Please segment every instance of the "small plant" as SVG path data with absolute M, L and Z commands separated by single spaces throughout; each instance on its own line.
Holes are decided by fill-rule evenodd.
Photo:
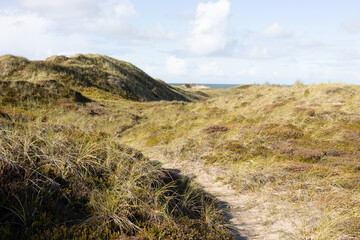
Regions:
M 205 128 L 204 127 L 204 131 L 208 134 L 221 134 L 225 133 L 230 129 L 226 126 L 222 125 L 210 125 Z

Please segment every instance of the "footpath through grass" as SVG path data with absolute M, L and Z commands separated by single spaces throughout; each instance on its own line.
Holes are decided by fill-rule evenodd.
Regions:
M 273 208 L 263 225 L 271 229 L 273 223 L 272 218 L 291 214 L 299 219 L 294 228 L 293 238 L 304 239 L 356 239 L 360 237 L 360 87 L 341 84 L 327 84 L 308 86 L 297 84 L 292 87 L 261 85 L 235 87 L 219 93 L 213 90 L 204 90 L 205 95 L 214 97 L 202 101 L 189 103 L 177 101 L 171 102 L 164 101 L 143 103 L 103 96 L 104 92 L 91 93 L 85 88 L 83 95 L 88 96 L 96 95 L 93 102 L 82 104 L 65 101 L 45 108 L 28 105 L 4 106 L 4 108 L 20 109 L 19 111 L 1 110 L 3 119 L 9 119 L 11 114 L 22 120 L 26 114 L 32 115 L 41 126 L 46 124 L 70 127 L 89 133 L 104 134 L 104 139 L 94 145 L 103 150 L 108 139 L 148 151 L 155 147 L 170 159 L 189 162 L 196 161 L 206 166 L 215 166 L 220 169 L 218 179 L 230 184 L 241 194 L 253 194 Z M 195 208 L 201 213 L 196 220 L 207 225 L 194 228 L 201 233 L 202 229 L 213 229 L 214 239 L 225 234 L 214 226 L 223 226 L 220 220 L 209 220 L 206 214 L 210 212 Z M 157 234 L 164 232 L 161 226 L 149 227 L 139 224 L 141 228 Z M 154 192 L 152 183 L 138 193 Z M 107 155 L 102 152 L 96 161 L 105 161 Z M 149 209 L 154 209 L 157 203 L 154 198 L 151 202 Z M 160 189 L 170 183 L 163 180 Z M 157 223 L 151 218 L 144 218 L 151 223 Z M 129 231 L 120 234 L 136 234 Z M 176 220 L 181 214 L 170 218 Z M 174 236 L 184 236 L 178 233 Z M 72 151 L 66 154 L 72 155 Z
M 56 101 L 45 104 L 28 100 L 10 104 L 0 107 L 0 239 L 7 239 L 219 239 L 227 239 L 231 238 L 229 229 L 216 200 L 204 192 L 190 180 L 164 170 L 159 165 L 143 156 L 141 152 L 122 144 L 118 137 L 99 129 L 99 123 L 103 124 L 107 120 L 98 121 L 97 119 L 113 110 L 104 109 L 100 115 L 101 105 L 94 103 L 82 104 L 71 102 L 60 104 Z M 127 117 L 118 116 L 123 122 L 128 117 L 136 119 L 129 111 Z M 115 113 L 112 117 L 118 119 Z
M 244 86 L 232 89 L 230 93 L 200 102 L 184 104 L 178 103 L 164 103 L 148 104 L 143 106 L 140 123 L 122 133 L 122 140 L 133 146 L 150 151 L 155 146 L 162 148 L 162 152 L 170 158 L 180 161 L 196 161 L 211 166 L 217 165 L 222 171 L 218 178 L 230 184 L 240 193 L 258 194 L 258 198 L 273 206 L 274 219 L 280 211 L 286 218 L 286 213 L 298 216 L 299 221 L 294 222 L 296 231 L 295 236 L 300 239 L 356 239 L 360 237 L 360 86 L 340 84 L 327 84 L 308 86 L 299 83 L 292 87 L 264 85 Z M 265 224 L 270 228 L 272 223 L 270 214 Z

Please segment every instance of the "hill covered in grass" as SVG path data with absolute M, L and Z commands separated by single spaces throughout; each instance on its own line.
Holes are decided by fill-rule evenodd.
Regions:
M 226 96 L 219 96 L 200 102 L 178 105 L 165 103 L 155 106 L 148 106 L 143 111 L 144 118 L 142 122 L 122 134 L 122 141 L 145 151 L 156 151 L 167 158 L 187 163 L 191 166 L 193 162 L 202 163 L 204 168 L 217 166 L 218 179 L 229 184 L 243 196 L 248 196 L 250 209 L 261 209 L 256 218 L 265 240 L 270 235 L 279 234 L 285 239 L 360 239 L 360 86 L 341 84 L 324 84 L 307 86 L 299 83 L 291 87 L 266 85 L 241 86 L 230 89 Z M 285 222 L 289 223 L 286 228 L 280 228 Z
M 27 102 L 28 100 L 33 101 L 47 103 L 59 100 L 59 99 L 82 103 L 88 102 L 92 101 L 90 99 L 82 95 L 81 93 L 61 84 L 54 80 L 46 80 L 41 82 L 41 84 L 24 81 L 0 81 L 0 100 L 2 104 L 17 104 Z
M 205 192 L 192 180 L 162 168 L 155 159 L 150 160 L 140 152 L 122 143 L 120 137 L 123 132 L 139 124 L 143 117 L 138 111 L 141 101 L 149 101 L 152 105 L 167 100 L 180 105 L 194 99 L 195 94 L 173 88 L 160 80 L 154 80 L 131 64 L 103 56 L 93 55 L 78 55 L 72 58 L 58 56 L 42 61 L 30 61 L 24 58 L 12 56 L 4 56 L 0 58 L 0 239 L 205 239 L 231 239 L 230 229 L 217 200 Z
M 107 57 L 78 55 L 72 58 L 54 57 L 42 62 L 31 62 L 22 58 L 4 56 L 13 59 L 10 65 L 2 64 L 0 100 L 0 141 L 1 209 L 1 230 L 4 236 L 45 236 L 66 238 L 70 235 L 86 238 L 104 236 L 116 238 L 128 236 L 141 239 L 228 239 L 227 225 L 220 213 L 219 206 L 194 183 L 161 168 L 155 160 L 165 159 L 207 169 L 214 168 L 217 181 L 231 186 L 239 195 L 248 200 L 238 211 L 251 212 L 252 221 L 256 222 L 255 235 L 266 240 L 268 236 L 286 239 L 360 239 L 360 86 L 341 84 L 322 84 L 309 86 L 299 83 L 291 87 L 268 85 L 246 85 L 226 89 L 180 90 L 169 87 L 189 100 L 193 95 L 203 99 L 197 101 L 155 101 L 139 97 L 130 101 L 102 82 L 120 71 L 116 63 L 96 63 L 111 61 Z M 29 69 L 33 64 L 46 67 L 46 71 L 36 70 L 32 79 Z M 245 216 L 241 221 L 244 228 L 250 227 Z M 134 149 L 151 154 L 151 160 Z M 49 66 L 65 70 L 49 71 Z M 55 213 L 47 213 L 54 207 Z
M 7 81 L 11 82 L 18 81 L 25 81 L 37 84 L 42 84 L 51 81 L 55 81 L 58 83 L 80 92 L 84 92 L 91 97 L 98 95 L 99 91 L 125 99 L 137 101 L 155 101 L 164 100 L 171 101 L 175 100 L 182 101 L 187 101 L 196 100 L 200 97 L 193 93 L 191 94 L 187 92 L 169 85 L 161 81 L 152 78 L 140 69 L 128 62 L 122 61 L 106 56 L 87 54 L 89 55 L 78 54 L 72 57 L 60 56 L 49 57 L 44 61 L 30 61 L 26 58 L 9 55 L 0 57 L 0 81 Z
M 0 239 L 7 239 L 205 239 L 227 239 L 231 237 L 217 202 L 190 180 L 163 169 L 155 162 L 151 162 L 138 151 L 119 143 L 117 139 L 106 133 L 83 130 L 73 126 L 37 122 L 35 112 L 30 119 L 24 115 L 22 119 L 8 118 L 0 114 Z

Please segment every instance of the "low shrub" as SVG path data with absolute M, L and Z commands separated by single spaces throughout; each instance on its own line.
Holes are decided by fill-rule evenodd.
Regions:
M 212 135 L 213 134 L 221 134 L 225 133 L 230 129 L 226 126 L 222 125 L 210 125 L 205 128 L 204 127 L 204 131 L 208 134 Z

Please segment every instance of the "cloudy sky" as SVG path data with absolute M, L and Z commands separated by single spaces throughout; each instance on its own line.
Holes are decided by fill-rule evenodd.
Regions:
M 309 84 L 313 83 L 342 82 L 360 84 L 360 0 L 303 0 L 299 1 L 279 0 L 143 0 L 0 0 L 0 55 L 9 54 L 25 56 L 30 59 L 44 59 L 49 56 L 62 54 L 70 56 L 76 53 L 95 53 L 107 55 L 130 62 L 141 68 L 153 77 L 160 78 L 167 82 L 226 83 L 233 84 L 258 83 L 289 84 L 299 81 Z

